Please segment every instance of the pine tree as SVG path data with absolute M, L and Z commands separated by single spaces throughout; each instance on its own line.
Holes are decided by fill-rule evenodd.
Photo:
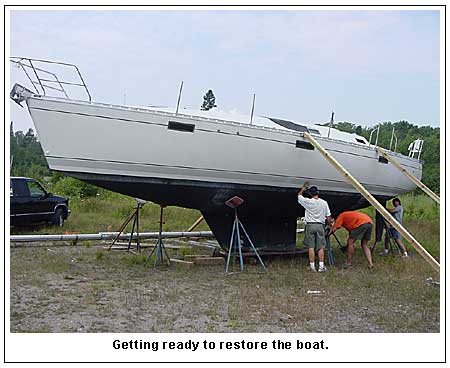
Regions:
M 217 106 L 215 103 L 215 97 L 213 92 L 210 88 L 203 98 L 204 100 L 202 105 L 201 106 L 201 110 L 206 111 L 207 111 L 214 107 L 218 107 Z

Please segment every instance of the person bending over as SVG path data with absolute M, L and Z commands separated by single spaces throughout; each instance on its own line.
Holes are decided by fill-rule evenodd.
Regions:
M 344 268 L 352 267 L 352 260 L 354 252 L 354 242 L 361 239 L 361 245 L 368 263 L 368 267 L 372 269 L 373 265 L 370 248 L 368 246 L 369 239 L 370 241 L 373 224 L 371 218 L 365 214 L 357 211 L 344 211 L 336 219 L 331 230 L 330 235 L 343 226 L 349 233 L 347 241 L 347 248 L 346 255 L 347 259 Z

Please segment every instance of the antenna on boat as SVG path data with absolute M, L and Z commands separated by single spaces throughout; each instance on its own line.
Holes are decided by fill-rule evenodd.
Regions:
M 181 96 L 182 91 L 183 87 L 183 83 L 184 83 L 182 80 L 181 82 L 178 98 L 176 109 L 175 115 L 176 114 L 178 114 L 179 107 Z
M 329 125 L 328 138 L 330 137 L 331 128 L 333 124 L 334 120 L 334 111 L 332 111 L 330 123 L 329 121 Z
M 251 112 L 250 125 L 252 125 L 254 112 L 255 98 L 255 92 L 253 95 L 253 99 Z

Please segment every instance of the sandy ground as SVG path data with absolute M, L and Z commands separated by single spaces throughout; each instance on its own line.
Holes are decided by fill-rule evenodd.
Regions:
M 397 258 L 377 258 L 374 272 L 367 269 L 361 255 L 357 252 L 354 269 L 344 270 L 334 267 L 324 274 L 307 272 L 305 258 L 271 260 L 267 262 L 269 274 L 262 274 L 258 266 L 248 264 L 243 274 L 224 276 L 224 265 L 185 267 L 177 265 L 155 269 L 143 265 L 143 257 L 120 251 L 105 251 L 102 246 L 55 246 L 50 244 L 43 247 L 11 248 L 11 332 L 439 332 L 439 288 L 427 281 L 428 277 L 438 278 L 419 256 L 404 260 Z M 338 263 L 342 261 L 342 256 L 335 254 Z

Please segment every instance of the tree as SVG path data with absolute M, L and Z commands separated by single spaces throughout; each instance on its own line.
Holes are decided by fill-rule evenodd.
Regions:
M 36 137 L 33 130 L 30 128 L 25 134 L 21 131 L 14 132 L 12 128 L 12 124 L 11 122 L 10 137 L 10 152 L 12 164 L 10 168 L 10 172 L 11 176 L 28 176 L 41 179 L 45 176 L 50 176 L 50 171 L 47 165 L 41 146 Z
M 217 105 L 215 105 L 215 97 L 213 92 L 210 88 L 203 98 L 204 99 L 203 103 L 201 107 L 201 110 L 207 111 L 214 107 L 217 107 Z

